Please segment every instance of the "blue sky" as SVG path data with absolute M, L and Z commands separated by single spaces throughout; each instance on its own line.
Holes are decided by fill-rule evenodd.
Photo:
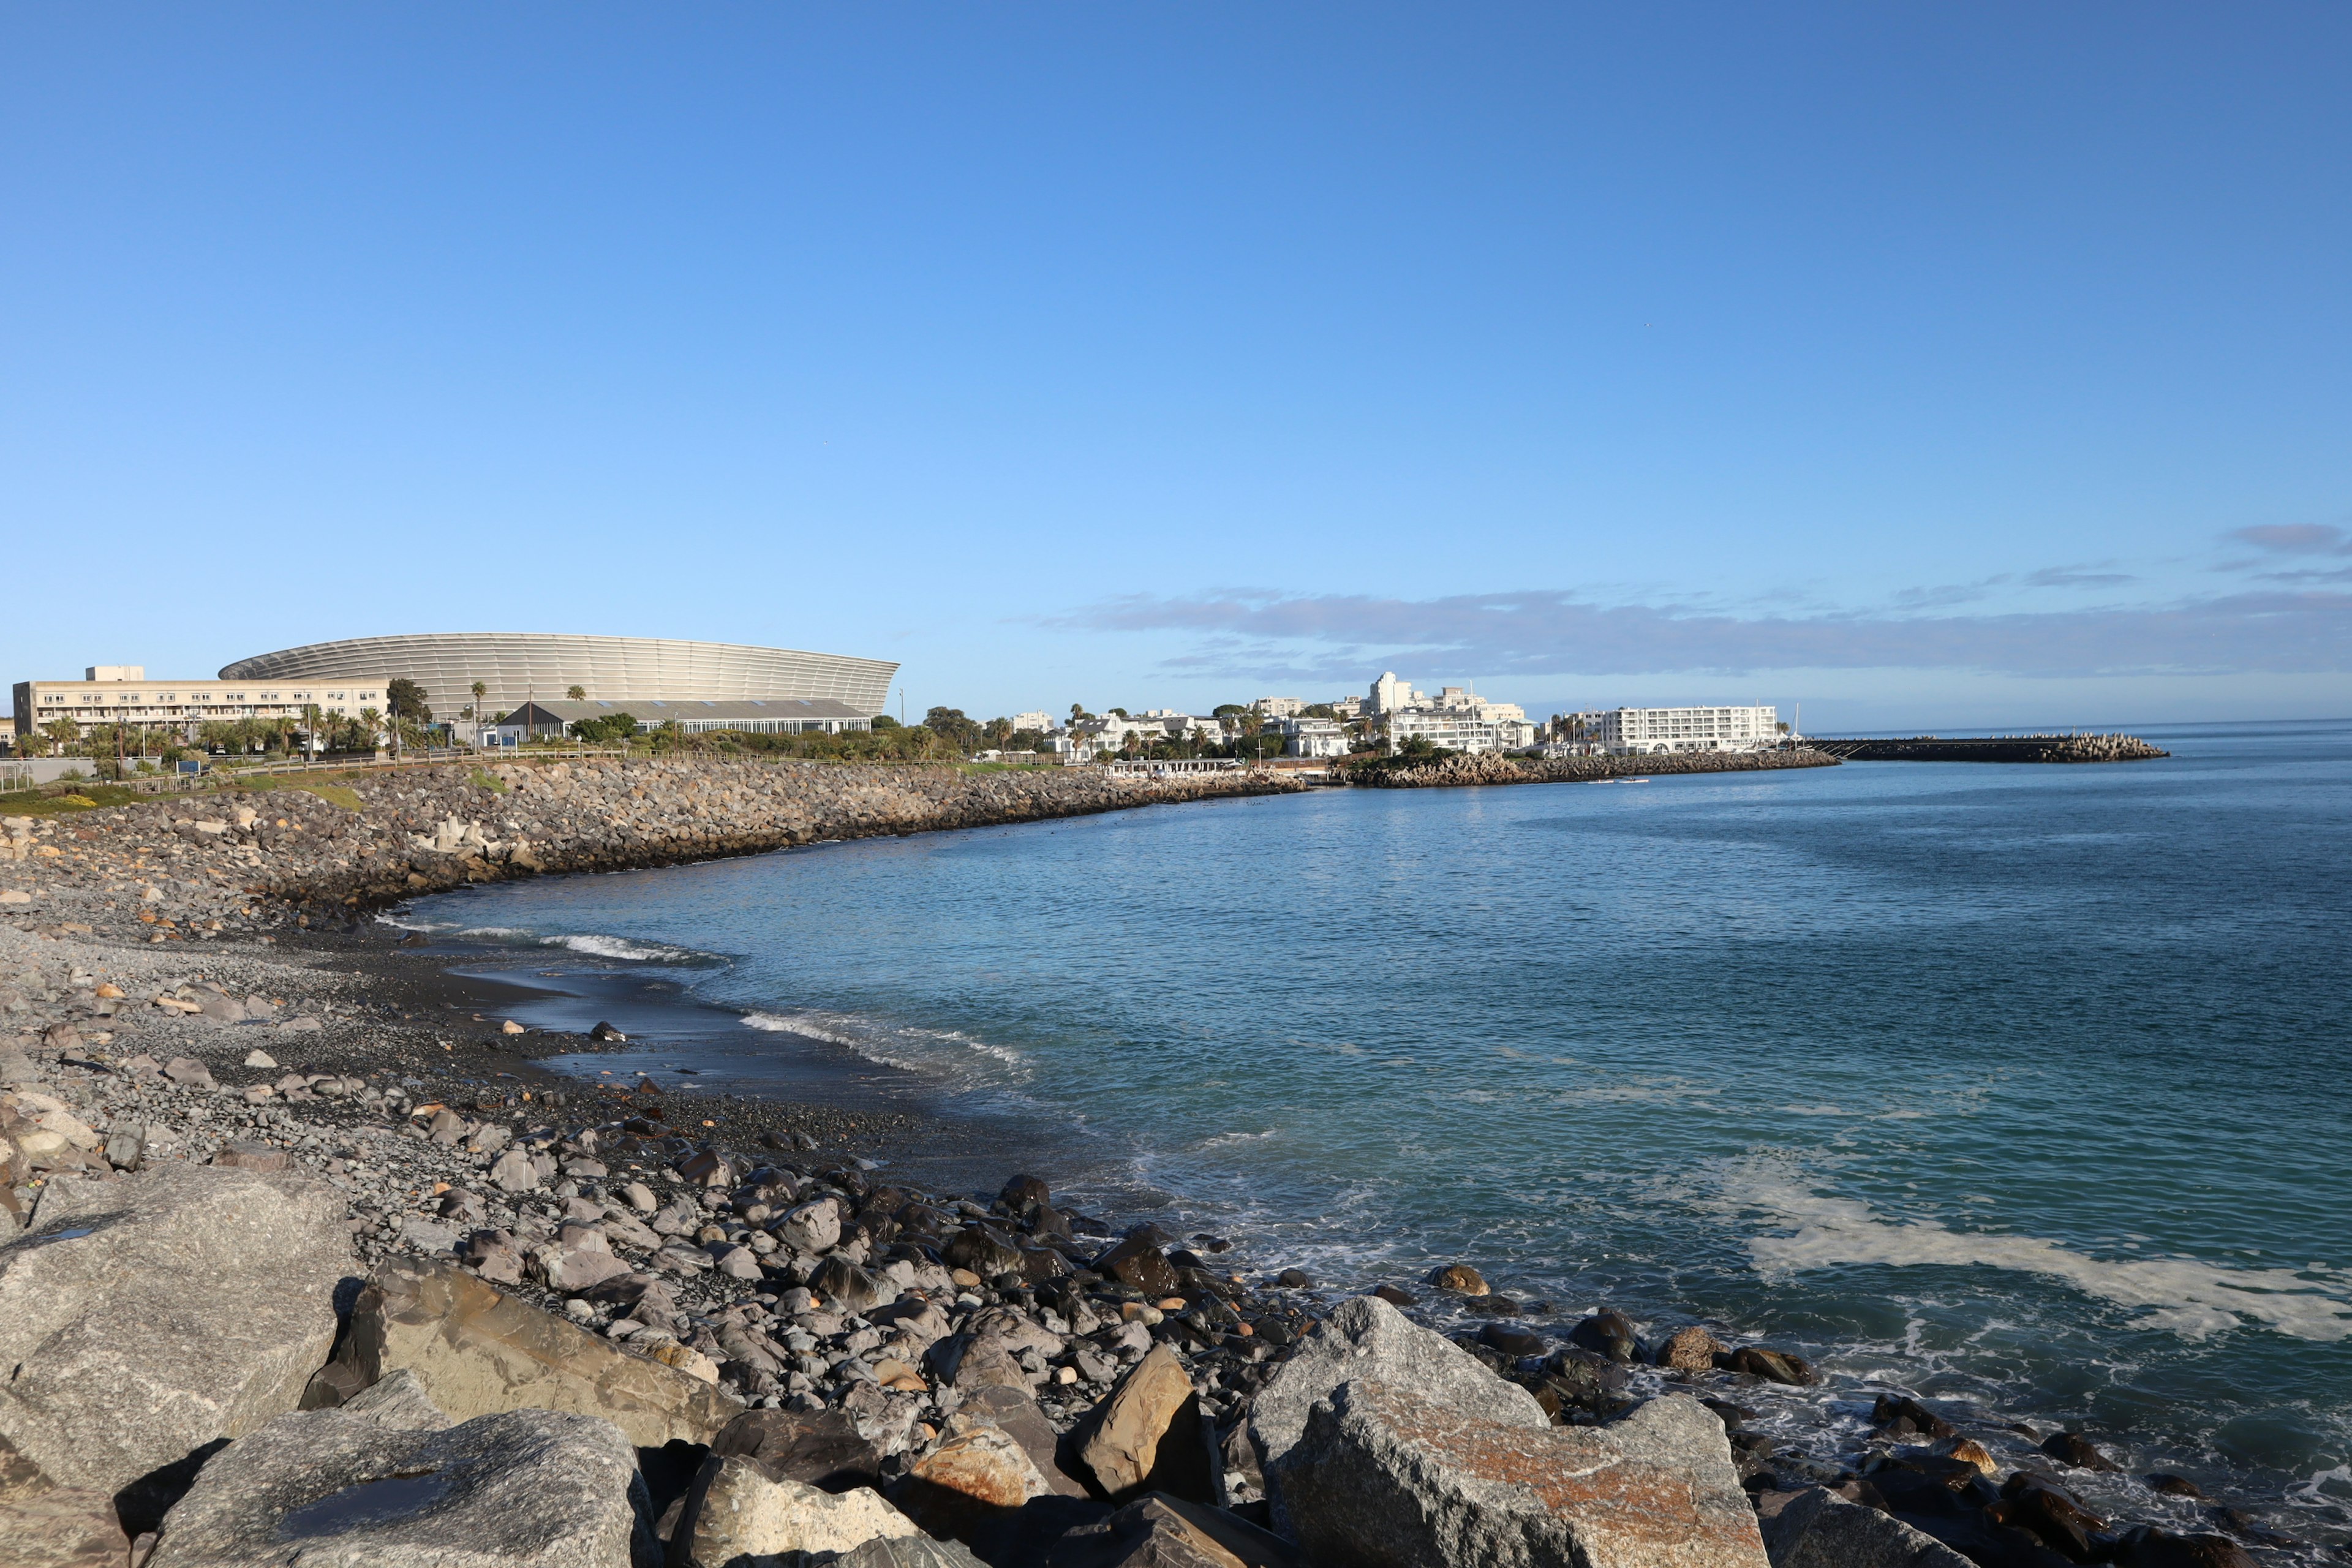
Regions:
M 9 680 L 123 661 L 184 676 L 278 646 L 399 630 L 551 629 L 769 642 L 900 659 L 909 707 L 1166 706 L 1359 689 L 1382 668 L 1552 707 L 1675 700 L 1803 701 L 1809 728 L 2113 722 L 2352 713 L 2352 110 L 2345 7 L 1128 5 L 69 7 L 0 7 L 0 664 Z

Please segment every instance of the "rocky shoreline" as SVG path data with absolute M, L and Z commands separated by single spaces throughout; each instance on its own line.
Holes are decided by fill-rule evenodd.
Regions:
M 393 776 L 345 801 L 283 789 L 204 816 L 186 800 L 52 820 L 14 836 L 0 887 L 26 895 L 0 937 L 0 1531 L 12 1563 L 451 1563 L 644 1564 L 1300 1563 L 1883 1564 L 2238 1563 L 2286 1545 L 2150 1478 L 2148 1522 L 2125 1528 L 2091 1513 L 2076 1482 L 2109 1462 L 2089 1440 L 1888 1394 L 1839 1464 L 1785 1453 L 1753 1426 L 1752 1391 L 1813 1382 L 1801 1357 L 1604 1310 L 1556 1332 L 1465 1264 L 1341 1301 L 1241 1238 L 1174 1235 L 1067 1207 L 1034 1175 L 965 1195 L 898 1184 L 867 1154 L 925 1130 L 862 1111 L 554 1078 L 534 1058 L 622 1042 L 533 1035 L 486 1010 L 456 1018 L 345 931 L 355 910 L 403 892 L 625 855 L 698 858 L 714 844 L 966 825 L 987 809 L 1049 816 L 1202 793 L 975 796 L 947 781 L 761 783 L 723 765 L 667 766 L 648 784 L 634 763 L 622 776 Z

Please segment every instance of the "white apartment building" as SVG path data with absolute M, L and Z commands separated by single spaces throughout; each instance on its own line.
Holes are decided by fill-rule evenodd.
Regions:
M 1042 735 L 1056 728 L 1056 722 L 1053 716 L 1042 710 L 1032 710 L 1012 715 L 1009 721 L 1015 731 L 1033 731 Z
M 1776 743 L 1780 739 L 1775 706 L 1620 709 L 1585 716 L 1588 734 L 1604 750 L 1614 754 L 1656 754 L 1688 752 L 1760 750 Z
M 1262 697 L 1254 702 L 1253 707 L 1256 712 L 1269 718 L 1281 719 L 1297 717 L 1308 705 L 1304 700 L 1286 697 Z
M 1333 720 L 1293 716 L 1281 719 L 1268 727 L 1279 731 L 1285 741 L 1284 754 L 1291 757 L 1312 758 L 1334 758 L 1349 755 L 1349 748 L 1343 723 Z
M 304 719 L 310 709 L 342 718 L 355 718 L 365 709 L 387 710 L 386 682 L 380 679 L 338 679 L 251 681 L 146 679 L 142 666 L 89 666 L 82 681 L 26 681 L 14 686 L 14 729 L 20 751 L 36 744 L 46 725 L 70 719 L 83 736 L 99 726 L 142 725 L 193 742 L 202 722 L 244 719 Z
M 1521 719 L 1485 717 L 1475 707 L 1451 708 L 1423 707 L 1390 714 L 1387 731 L 1392 743 L 1399 747 L 1415 737 L 1428 740 L 1433 745 L 1465 752 L 1518 751 L 1537 742 L 1537 728 Z
M 1344 721 L 1363 717 L 1368 700 L 1364 698 L 1350 696 L 1333 700 L 1328 704 L 1337 717 Z

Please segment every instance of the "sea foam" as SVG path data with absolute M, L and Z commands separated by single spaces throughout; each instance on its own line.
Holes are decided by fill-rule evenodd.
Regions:
M 2108 1261 L 2047 1239 L 2021 1236 L 1955 1231 L 1934 1220 L 1889 1221 L 1863 1202 L 1821 1194 L 1782 1162 L 1759 1161 L 1741 1168 L 1724 1186 L 1724 1197 L 1738 1207 L 1761 1211 L 1790 1234 L 1751 1237 L 1747 1245 L 1757 1270 L 1769 1279 L 1807 1269 L 1843 1264 L 1964 1267 L 2023 1272 L 2060 1280 L 2090 1296 L 2146 1312 L 2134 1323 L 2198 1341 L 2254 1319 L 2294 1338 L 2325 1342 L 2352 1338 L 2352 1301 L 2289 1269 L 2229 1269 L 2184 1257 Z

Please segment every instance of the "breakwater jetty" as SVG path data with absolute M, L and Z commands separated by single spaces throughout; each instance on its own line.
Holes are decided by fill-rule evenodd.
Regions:
M 358 776 L 346 783 L 220 791 L 53 816 L 13 817 L 0 831 L 0 858 L 37 867 L 42 913 L 163 941 L 206 938 L 340 910 L 370 908 L 458 886 L 548 873 L 649 868 L 835 840 L 1035 821 L 1196 799 L 1293 793 L 1307 786 L 1266 771 L 1129 779 L 1097 769 L 971 771 L 948 766 L 619 759 L 405 768 Z
M 2137 737 L 2121 734 L 2065 733 L 1998 737 L 1952 737 L 1924 736 L 1874 739 L 1809 739 L 1808 746 L 1844 761 L 1899 761 L 2075 763 L 2126 762 L 2163 758 L 2170 754 Z
M 1840 758 L 1821 750 L 1796 749 L 1757 752 L 1694 753 L 1660 756 L 1582 756 L 1545 759 L 1515 757 L 1493 753 L 1454 755 L 1432 762 L 1417 762 L 1402 757 L 1376 759 L 1349 768 L 1346 776 L 1350 784 L 1382 788 L 1459 787 L 1480 785 L 1590 782 L 1659 775 L 1772 771 L 1839 765 Z

